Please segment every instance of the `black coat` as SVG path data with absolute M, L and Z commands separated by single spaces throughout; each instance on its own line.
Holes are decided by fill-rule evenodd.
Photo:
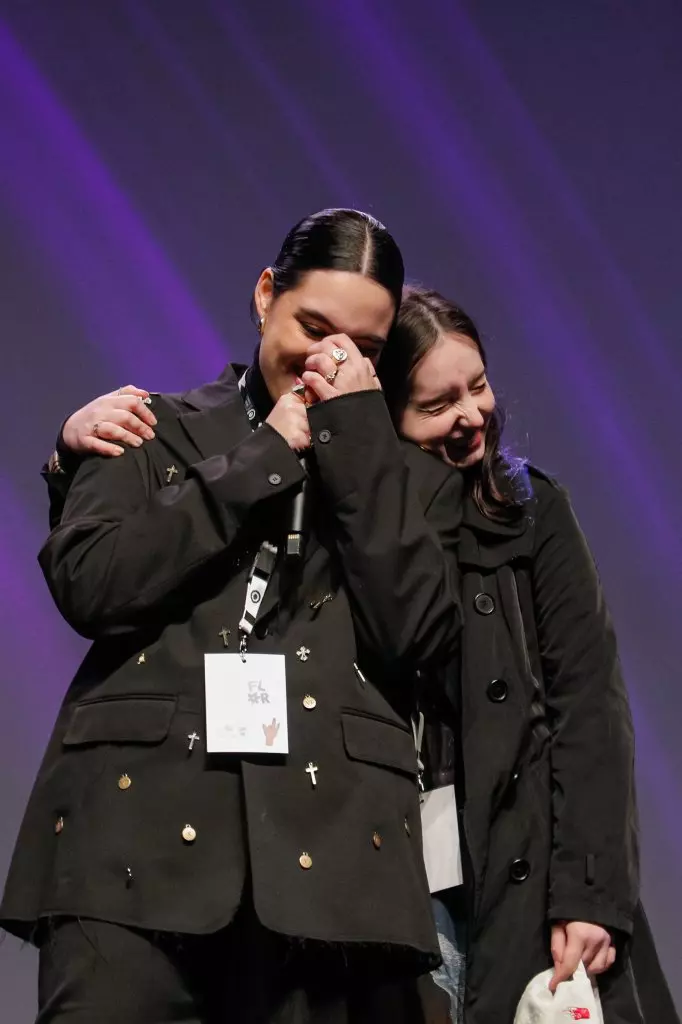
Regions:
M 430 456 L 396 439 L 381 393 L 364 391 L 313 407 L 309 416 L 314 443 L 309 490 L 314 513 L 301 575 L 278 569 L 264 599 L 250 651 L 286 654 L 290 755 L 278 758 L 206 756 L 200 739 L 189 751 L 189 734 L 204 736 L 203 653 L 224 651 L 221 629 L 231 629 L 230 650 L 235 650 L 250 564 L 262 538 L 277 539 L 288 529 L 292 494 L 304 478 L 299 460 L 269 424 L 252 432 L 231 368 L 219 381 L 180 397 L 158 396 L 152 402 L 159 422 L 155 440 L 116 459 L 87 458 L 68 492 L 63 517 L 41 552 L 40 562 L 57 606 L 72 627 L 95 641 L 69 688 L 26 811 L 0 911 L 3 926 L 28 937 L 38 920 L 52 914 L 82 915 L 151 929 L 196 933 L 216 931 L 230 921 L 248 883 L 262 924 L 278 933 L 330 942 L 377 943 L 403 952 L 415 972 L 436 962 L 437 945 L 422 857 L 415 752 L 409 722 L 415 668 L 429 670 L 457 651 L 461 614 L 450 559 L 458 532 L 460 481 Z M 319 766 L 316 788 L 304 770 L 310 760 Z M 301 644 L 311 651 L 306 662 L 295 656 Z M 313 860 L 308 870 L 298 862 L 304 852 Z M 188 824 L 197 837 L 182 838 Z
M 606 1024 L 670 1024 L 677 1020 L 638 899 L 638 847 L 633 765 L 633 727 L 617 656 L 614 633 L 591 556 L 565 491 L 543 474 L 530 469 L 531 497 L 519 522 L 502 526 L 481 515 L 470 496 L 465 495 L 459 554 L 464 615 L 461 672 L 450 693 L 456 713 L 447 731 L 433 723 L 427 734 L 430 775 L 434 784 L 446 784 L 458 747 L 462 755 L 454 766 L 461 817 L 470 905 L 471 942 L 467 967 L 466 1024 L 510 1024 L 523 990 L 532 977 L 551 966 L 550 927 L 554 921 L 579 920 L 597 923 L 615 932 L 620 950 L 617 965 L 598 979 Z M 632 966 L 642 963 L 635 986 Z

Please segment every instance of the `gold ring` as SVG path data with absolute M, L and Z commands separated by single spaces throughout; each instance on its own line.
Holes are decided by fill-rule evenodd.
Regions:
M 338 370 L 334 370 L 326 375 L 325 379 L 328 383 L 332 384 L 336 378 L 337 374 L 338 374 Z
M 96 438 L 99 437 L 99 422 L 97 422 L 93 425 L 92 432 L 93 434 Z
M 346 350 L 340 347 L 335 347 L 332 351 L 331 355 L 335 362 L 340 365 L 346 361 L 348 357 Z

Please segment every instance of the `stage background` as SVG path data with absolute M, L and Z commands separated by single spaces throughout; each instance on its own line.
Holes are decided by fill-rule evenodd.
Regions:
M 60 700 L 85 647 L 53 610 L 35 559 L 46 532 L 46 499 L 38 472 L 65 414 L 94 395 L 131 381 L 155 390 L 181 390 L 218 374 L 228 357 L 247 357 L 256 339 L 247 314 L 251 288 L 288 228 L 305 213 L 330 205 L 358 205 L 385 221 L 403 246 L 410 275 L 453 296 L 479 321 L 489 347 L 492 381 L 506 402 L 517 448 L 566 483 L 596 556 L 616 623 L 637 725 L 644 896 L 676 998 L 682 1002 L 680 911 L 682 904 L 682 703 L 679 636 L 682 589 L 680 412 L 682 265 L 682 9 L 678 1 L 546 0 L 303 0 L 291 3 L 194 0 L 4 0 L 0 5 L 0 276 L 3 395 L 0 405 L 2 534 L 1 545 L 0 874 L 3 878 L 23 809 Z M 0 947 L 2 1019 L 27 1024 L 34 1014 L 35 953 L 9 938 Z

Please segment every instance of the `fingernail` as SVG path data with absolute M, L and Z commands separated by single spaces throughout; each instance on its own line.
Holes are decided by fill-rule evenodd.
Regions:
M 152 421 L 152 425 L 157 425 L 158 421 L 152 412 L 151 417 Z
M 138 437 L 135 437 L 133 441 L 134 446 L 137 447 L 141 446 L 143 442 L 142 438 Z
M 115 448 L 114 453 L 115 456 L 119 456 L 123 454 L 124 453 L 124 449 L 123 449 L 119 447 Z
M 155 436 L 154 431 L 150 429 L 148 429 L 144 431 L 144 435 L 147 440 L 152 440 Z

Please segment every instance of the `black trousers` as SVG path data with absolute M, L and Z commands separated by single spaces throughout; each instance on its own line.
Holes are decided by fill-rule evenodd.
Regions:
M 388 953 L 333 948 L 314 943 L 295 942 L 267 931 L 259 924 L 252 909 L 242 908 L 232 924 L 221 932 L 206 936 L 177 936 L 132 929 L 119 925 L 86 919 L 56 918 L 45 931 L 40 947 L 38 1024 L 219 1024 L 390 1024 L 440 1024 L 448 1019 L 441 1000 L 428 975 L 418 980 L 406 974 Z

